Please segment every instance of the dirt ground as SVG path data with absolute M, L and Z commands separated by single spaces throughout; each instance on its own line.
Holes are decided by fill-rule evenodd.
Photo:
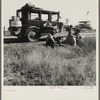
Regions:
M 19 40 L 16 36 L 12 36 L 11 37 L 10 32 L 5 32 L 4 37 L 3 35 L 4 40 L 3 38 L 4 42 L 3 40 L 4 44 L 13 43 L 23 43 L 20 41 Z M 85 33 L 81 32 L 80 34 L 82 38 L 87 37 L 96 37 L 96 32 L 90 32 L 92 33 L 89 32 Z M 60 37 L 58 36 L 66 37 L 68 33 L 66 31 L 62 31 L 61 33 L 56 34 L 56 36 L 57 36 Z M 47 36 L 42 36 L 38 42 L 37 43 L 42 43 L 46 41 L 44 41 L 46 37 Z M 36 44 L 36 43 L 35 41 L 34 44 Z

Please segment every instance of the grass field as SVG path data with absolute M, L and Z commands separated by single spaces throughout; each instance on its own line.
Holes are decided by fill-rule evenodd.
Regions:
M 53 86 L 62 85 L 62 86 L 66 85 L 66 86 L 70 85 L 75 86 L 92 85 L 96 85 L 96 38 L 94 37 L 86 37 L 88 38 L 84 38 L 83 41 L 84 45 L 80 45 L 75 47 L 73 46 L 67 45 L 67 47 L 59 47 L 57 46 L 53 49 L 49 47 L 47 48 L 42 44 L 38 44 L 38 45 L 31 43 L 22 43 L 8 44 L 4 44 L 4 85 L 7 85 L 12 86 L 10 85 L 19 86 L 25 86 L 30 85 L 34 86 L 39 85 L 44 85 L 48 86 L 53 85 Z

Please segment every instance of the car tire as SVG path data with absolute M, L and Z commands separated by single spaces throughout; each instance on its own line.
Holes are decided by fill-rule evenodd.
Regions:
M 29 42 L 33 42 L 37 41 L 37 32 L 33 30 L 29 30 L 27 33 L 27 36 L 26 37 Z

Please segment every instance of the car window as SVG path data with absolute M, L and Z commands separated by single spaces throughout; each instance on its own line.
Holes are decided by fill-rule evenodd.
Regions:
M 57 21 L 57 15 L 52 15 L 52 21 Z
M 34 13 L 31 13 L 31 19 L 35 20 L 39 20 L 39 18 L 38 14 Z
M 41 17 L 42 20 L 44 21 L 48 21 L 48 14 L 42 14 Z

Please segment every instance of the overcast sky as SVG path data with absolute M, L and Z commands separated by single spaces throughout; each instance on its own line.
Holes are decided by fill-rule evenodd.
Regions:
M 87 20 L 87 16 L 86 15 L 87 11 L 89 11 L 88 18 L 90 22 L 91 20 L 91 26 L 94 28 L 96 28 L 97 11 L 97 0 L 2 0 L 3 2 L 3 26 L 7 27 L 5 28 L 7 29 L 9 25 L 9 18 L 10 20 L 11 16 L 15 16 L 16 14 L 16 10 L 19 9 L 28 2 L 32 2 L 35 6 L 42 8 L 46 10 L 60 11 L 60 14 L 62 18 L 61 21 L 65 22 L 65 19 L 68 18 L 69 20 L 69 24 L 77 25 L 75 24 L 79 23 L 77 22 L 83 20 Z

